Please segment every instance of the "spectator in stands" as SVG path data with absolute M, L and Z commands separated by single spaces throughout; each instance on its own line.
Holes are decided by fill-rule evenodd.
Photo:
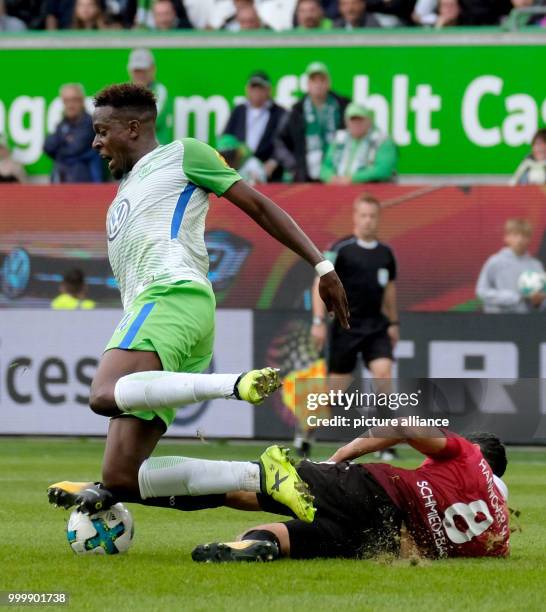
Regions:
M 511 0 L 460 0 L 461 12 L 461 24 L 471 26 L 498 25 L 501 18 L 509 13 L 512 9 Z
M 168 91 L 165 85 L 156 81 L 156 67 L 154 57 L 148 49 L 135 49 L 130 53 L 128 65 L 128 71 L 132 82 L 151 89 L 156 97 L 157 108 L 156 133 L 157 138 L 160 144 L 167 144 L 171 142 L 173 138 L 172 100 L 170 100 Z
M 294 18 L 296 3 L 297 0 L 255 0 L 254 5 L 262 24 L 267 28 L 277 31 L 288 30 L 294 28 Z
M 178 25 L 178 18 L 173 3 L 169 0 L 156 0 L 153 5 L 152 10 L 153 22 L 154 24 L 152 29 L 159 31 L 165 31 L 177 29 Z
M 374 14 L 379 23 L 383 27 L 388 27 L 412 25 L 412 15 L 417 0 L 367 0 L 367 11 Z
M 345 111 L 345 117 L 346 129 L 338 131 L 323 160 L 320 175 L 321 180 L 329 184 L 345 185 L 356 183 L 387 181 L 392 180 L 396 170 L 398 155 L 396 146 L 390 138 L 382 133 L 374 126 L 371 112 L 359 104 L 351 103 Z
M 412 17 L 412 21 L 416 24 L 426 26 L 431 26 L 435 25 L 438 17 L 437 9 L 438 5 L 438 0 L 417 0 Z
M 225 24 L 224 29 L 234 32 L 245 30 L 251 30 L 260 29 L 264 27 L 260 19 L 253 0 L 234 0 L 235 8 L 236 11 L 234 17 Z
M 105 0 L 106 11 L 108 22 L 114 26 L 130 29 L 134 25 L 137 8 L 137 0 Z
M 415 23 L 422 25 L 434 25 L 441 27 L 456 25 L 470 26 L 481 25 L 498 25 L 502 17 L 508 14 L 512 8 L 511 0 L 458 0 L 458 2 L 442 2 L 438 0 L 417 0 L 412 18 Z M 521 1 L 525 2 L 528 0 L 513 0 L 516 2 Z M 453 17 L 456 12 L 457 18 Z
M 522 273 L 531 271 L 544 272 L 542 263 L 537 259 L 531 256 L 528 251 L 532 235 L 532 227 L 528 220 L 522 219 L 509 219 L 505 225 L 505 242 L 506 246 L 487 260 L 480 273 L 476 288 L 477 297 L 482 300 L 484 312 L 489 313 L 527 313 L 544 306 L 546 296 L 545 292 L 538 292 L 528 298 L 524 298 L 518 290 L 518 280 Z
M 252 153 L 249 148 L 245 143 L 240 141 L 234 136 L 230 134 L 224 134 L 218 140 L 216 149 L 222 154 L 228 165 L 237 171 L 244 180 L 251 184 L 266 182 L 267 178 L 263 163 L 256 157 Z
M 167 0 L 173 8 L 175 14 L 174 27 L 168 27 L 173 23 L 172 12 L 169 7 L 163 4 L 164 0 L 138 0 L 138 7 L 136 11 L 135 26 L 148 29 L 166 30 L 171 29 L 188 29 L 193 27 L 189 20 L 183 0 Z M 156 5 L 161 3 L 158 16 L 160 22 L 162 22 L 162 27 L 158 27 L 156 23 Z
M 546 6 L 546 0 L 511 0 L 514 9 L 522 9 L 534 7 L 542 7 Z M 524 20 L 522 25 L 540 25 L 544 17 L 544 13 L 540 15 L 530 15 Z
M 228 20 L 234 16 L 235 10 L 233 0 L 182 0 L 190 22 L 193 27 L 199 29 L 219 29 L 223 27 Z
M 45 24 L 46 6 L 46 2 L 42 0 L 0 0 L 0 6 L 4 4 L 6 14 L 10 16 L 18 19 L 24 22 L 27 28 L 35 30 L 44 28 Z M 0 14 L 2 9 L 0 7 Z
M 435 23 L 435 27 L 438 28 L 448 27 L 461 25 L 461 8 L 458 0 L 439 0 L 438 7 L 438 15 Z
M 79 30 L 91 30 L 106 29 L 107 26 L 104 14 L 99 0 L 76 0 L 73 16 L 72 25 L 72 29 Z
M 380 25 L 376 18 L 367 12 L 367 4 L 366 0 L 339 0 L 339 9 L 341 16 L 334 23 L 335 27 L 351 30 L 351 29 L 367 27 L 379 27 Z
M 323 9 L 320 0 L 298 0 L 295 13 L 296 21 L 296 27 L 300 29 L 317 29 L 326 30 L 331 29 L 333 24 L 331 20 L 325 17 Z
M 333 20 L 337 19 L 340 15 L 339 4 L 338 0 L 321 0 L 321 5 L 324 11 L 324 15 L 328 18 Z
M 12 159 L 10 150 L 8 146 L 7 139 L 3 134 L 0 134 L 0 182 L 18 182 L 22 183 L 26 182 L 26 174 L 22 165 Z
M 48 30 L 69 29 L 72 27 L 73 16 L 75 4 L 75 0 L 47 0 L 46 11 L 46 27 Z
M 235 17 L 238 0 L 184 0 L 184 4 L 193 27 L 201 29 L 219 29 L 224 27 Z M 295 24 L 295 12 L 297 0 L 254 0 L 254 6 L 261 22 L 266 27 L 278 31 L 292 29 Z M 321 4 L 325 9 L 326 17 L 334 18 L 338 16 L 337 7 L 337 0 L 322 0 Z
M 93 150 L 91 146 L 94 138 L 94 133 L 91 116 L 85 111 L 85 94 L 82 86 L 78 84 L 67 84 L 62 86 L 60 93 L 64 108 L 63 117 L 53 134 L 47 136 L 44 146 L 44 152 L 55 161 L 51 181 L 57 183 L 102 182 L 102 162 L 97 152 Z
M 23 31 L 27 29 L 25 22 L 20 19 L 16 17 L 6 15 L 4 0 L 0 0 L 0 31 L 9 32 L 19 32 Z
M 268 178 L 281 178 L 274 174 L 279 164 L 274 160 L 274 141 L 281 121 L 285 114 L 285 110 L 274 102 L 271 97 L 271 83 L 268 75 L 262 71 L 257 71 L 251 74 L 246 86 L 246 99 L 244 103 L 237 106 L 233 109 L 224 131 L 227 134 L 231 134 L 246 144 L 252 153 L 264 164 Z
M 529 184 L 542 185 L 546 185 L 546 128 L 542 128 L 537 131 L 533 138 L 531 145 L 531 152 L 520 164 L 510 182 L 511 185 L 524 185 Z
M 343 127 L 343 115 L 350 100 L 331 91 L 331 83 L 328 68 L 321 62 L 313 62 L 305 69 L 308 80 L 308 92 L 292 109 L 282 121 L 275 144 L 275 158 L 295 182 L 319 181 L 322 158 L 334 138 L 337 130 Z
M 96 308 L 96 303 L 92 300 L 86 298 L 87 292 L 87 286 L 85 280 L 85 275 L 81 269 L 76 268 L 66 271 L 63 276 L 63 280 L 60 286 L 60 294 L 51 301 L 51 308 L 55 310 L 90 310 Z

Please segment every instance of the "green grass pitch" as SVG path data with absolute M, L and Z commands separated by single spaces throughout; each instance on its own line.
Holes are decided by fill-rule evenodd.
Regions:
M 273 515 L 220 509 L 189 513 L 131 505 L 136 527 L 134 546 L 127 555 L 78 557 L 69 550 L 64 531 L 69 512 L 48 506 L 45 486 L 59 479 L 99 479 L 103 441 L 82 439 L 58 440 L 1 439 L 0 444 L 0 520 L 2 536 L 0 550 L 0 591 L 68 591 L 71 610 L 145 610 L 149 611 L 238 610 L 352 610 L 457 610 L 532 611 L 544 609 L 546 598 L 546 450 L 510 450 L 510 463 L 506 478 L 510 491 L 510 506 L 519 509 L 521 531 L 512 535 L 512 557 L 507 560 L 454 560 L 422 563 L 344 560 L 284 561 L 267 564 L 205 565 L 193 563 L 189 554 L 196 544 L 216 539 L 230 539 L 255 524 L 277 520 Z M 261 451 L 262 445 L 226 443 L 195 444 L 168 441 L 161 444 L 157 454 L 174 454 L 219 459 L 256 459 Z M 417 456 L 404 450 L 401 464 L 410 467 L 417 464 Z M 326 459 L 332 447 L 320 446 L 316 459 Z

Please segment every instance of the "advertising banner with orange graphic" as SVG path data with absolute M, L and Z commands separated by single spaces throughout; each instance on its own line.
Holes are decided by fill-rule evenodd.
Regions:
M 474 290 L 478 274 L 485 260 L 503 246 L 503 225 L 509 217 L 527 218 L 535 226 L 530 252 L 546 262 L 546 192 L 538 187 L 447 187 L 380 185 L 341 187 L 302 184 L 298 185 L 268 185 L 259 188 L 290 213 L 321 249 L 352 232 L 352 201 L 366 189 L 383 203 L 380 238 L 393 248 L 398 262 L 398 292 L 401 310 L 409 311 L 479 310 Z M 107 260 L 105 229 L 106 212 L 115 192 L 115 185 L 35 186 L 16 186 L 2 185 L 0 191 L 0 307 L 47 306 L 56 293 L 64 271 L 73 267 L 81 267 L 87 275 L 90 297 L 105 307 L 119 306 L 119 294 Z M 212 196 L 207 224 L 206 239 L 210 257 L 210 277 L 220 307 L 260 309 L 309 309 L 313 270 L 290 251 L 268 236 L 250 219 L 228 201 Z

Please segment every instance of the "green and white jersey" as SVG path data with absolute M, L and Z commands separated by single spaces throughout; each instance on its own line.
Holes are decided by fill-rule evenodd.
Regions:
M 186 138 L 157 148 L 140 159 L 120 183 L 117 194 L 107 213 L 108 256 L 114 275 L 118 282 L 124 309 L 128 310 L 135 299 L 144 289 L 156 284 L 167 284 L 181 280 L 192 280 L 209 285 L 207 277 L 209 262 L 204 237 L 209 191 L 220 196 L 241 178 L 213 148 L 195 139 Z

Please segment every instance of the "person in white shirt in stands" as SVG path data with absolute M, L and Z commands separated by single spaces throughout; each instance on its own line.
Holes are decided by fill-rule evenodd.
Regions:
M 535 133 L 531 145 L 531 154 L 524 159 L 518 167 L 513 177 L 510 182 L 510 185 L 524 185 L 528 184 L 541 185 L 546 185 L 546 128 L 542 128 Z
M 277 31 L 288 30 L 293 28 L 293 18 L 297 2 L 296 0 L 255 0 L 255 5 L 262 21 L 270 28 Z
M 235 16 L 236 10 L 234 0 L 184 0 L 184 4 L 193 27 L 200 29 L 220 29 L 231 19 Z M 254 6 L 262 23 L 266 26 L 276 31 L 288 30 L 293 28 L 293 19 L 297 0 L 254 0 Z
M 438 18 L 438 14 L 437 10 L 438 4 L 438 0 L 417 0 L 412 16 L 412 19 L 416 24 L 426 26 L 434 26 Z
M 222 28 L 226 22 L 235 15 L 235 6 L 233 0 L 183 0 L 186 11 L 189 19 L 194 28 L 206 30 L 214 29 L 214 30 Z
M 545 306 L 546 293 L 539 291 L 525 299 L 518 289 L 518 280 L 523 272 L 534 272 L 545 273 L 542 263 L 528 252 L 531 241 L 532 233 L 532 225 L 526 219 L 508 219 L 505 225 L 505 247 L 487 259 L 481 270 L 476 287 L 476 295 L 483 303 L 483 309 L 485 313 L 526 313 L 537 311 Z
M 12 17 L 5 14 L 5 7 L 4 0 L 0 0 L 0 31 L 13 32 L 18 32 L 25 31 L 27 28 L 26 24 L 21 20 L 15 17 Z

